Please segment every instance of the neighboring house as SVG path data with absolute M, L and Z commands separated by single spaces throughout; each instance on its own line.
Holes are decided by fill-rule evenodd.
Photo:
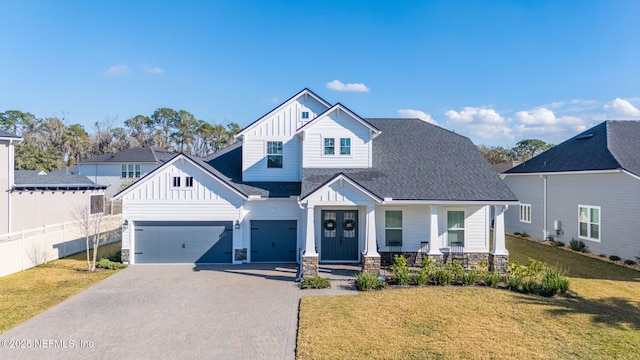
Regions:
M 0 221 L 0 234 L 8 233 L 66 222 L 74 220 L 74 211 L 83 208 L 95 213 L 104 212 L 104 192 L 105 186 L 97 185 L 84 176 L 69 174 L 64 170 L 60 170 L 49 173 L 35 170 L 14 170 L 15 163 L 14 156 L 14 145 L 22 141 L 20 137 L 0 130 L 0 197 L 3 209 Z
M 224 263 L 302 261 L 304 276 L 316 274 L 319 262 L 362 263 L 365 269 L 374 271 L 380 268 L 380 257 L 399 252 L 414 255 L 419 252 L 439 261 L 445 260 L 452 245 L 462 245 L 471 262 L 494 260 L 497 268 L 504 268 L 508 254 L 505 248 L 503 214 L 509 204 L 517 204 L 516 198 L 483 158 L 469 139 L 418 119 L 364 119 L 339 103 L 332 106 L 307 88 L 240 131 L 239 141 L 205 160 L 179 154 L 114 197 L 123 201 L 123 258 L 132 263 Z M 493 246 L 490 250 L 490 231 L 489 210 L 493 206 L 497 207 Z
M 512 161 L 496 164 L 492 164 L 491 167 L 499 174 L 500 174 L 516 166 L 520 165 L 523 161 L 510 160 Z
M 572 239 L 582 240 L 592 252 L 630 259 L 640 255 L 640 228 L 638 220 L 640 216 L 640 121 L 606 121 L 503 173 L 504 180 L 520 201 L 519 206 L 510 208 L 506 216 L 507 231 L 525 233 L 540 239 L 552 238 L 567 243 Z
M 155 147 L 143 147 L 123 150 L 113 154 L 105 154 L 78 162 L 78 173 L 87 177 L 97 184 L 103 184 L 108 186 L 105 194 L 109 199 L 119 191 L 122 190 L 123 185 L 129 185 L 136 181 L 143 176 L 152 171 L 176 155 L 170 151 Z
M 14 168 L 14 146 L 22 141 L 22 138 L 16 135 L 0 130 L 0 207 L 3 211 L 0 214 L 0 234 L 10 232 L 11 226 L 11 195 L 10 190 L 13 186 Z

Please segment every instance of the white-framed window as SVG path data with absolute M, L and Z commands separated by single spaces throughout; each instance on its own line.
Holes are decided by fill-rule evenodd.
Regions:
M 324 155 L 334 155 L 335 153 L 335 138 L 325 138 L 324 141 Z
M 340 138 L 340 155 L 350 155 L 351 153 L 351 143 L 350 138 Z
M 193 177 L 187 176 L 189 177 L 185 177 L 185 187 L 191 188 L 192 186 L 193 188 Z
M 121 178 L 140 178 L 141 174 L 141 165 L 139 164 L 122 164 L 121 167 Z
M 600 235 L 601 231 L 600 227 L 601 223 L 601 208 L 598 206 L 578 205 L 579 237 L 580 238 L 597 241 L 600 241 Z
M 309 119 L 309 112 L 307 111 L 303 111 L 301 114 L 302 119 Z
M 464 246 L 465 234 L 465 212 L 462 210 L 451 210 L 447 212 L 447 237 L 449 246 Z
M 104 213 L 104 206 L 105 204 L 104 199 L 104 195 L 100 194 L 101 195 L 91 195 L 90 198 L 90 214 L 99 214 Z
M 283 141 L 267 141 L 267 168 L 283 168 Z
M 531 205 L 529 204 L 520 204 L 519 209 L 520 211 L 519 216 L 520 222 L 531 223 Z
M 401 210 L 385 210 L 385 246 L 402 246 L 403 224 L 403 218 Z
M 181 180 L 180 176 L 173 176 L 172 179 L 172 187 L 180 187 L 181 185 Z

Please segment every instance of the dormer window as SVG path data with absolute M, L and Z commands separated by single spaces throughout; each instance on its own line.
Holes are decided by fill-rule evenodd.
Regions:
M 283 168 L 283 141 L 267 141 L 267 168 Z
M 302 119 L 309 119 L 309 112 L 307 111 L 303 111 L 301 114 Z
M 175 187 L 180 187 L 181 185 L 181 178 L 178 176 L 174 176 L 172 179 L 172 186 Z
M 351 145 L 350 138 L 341 138 L 340 141 L 340 154 L 343 155 L 350 155 L 351 153 Z
M 335 153 L 335 138 L 325 138 L 324 141 L 324 154 L 327 155 L 334 155 Z

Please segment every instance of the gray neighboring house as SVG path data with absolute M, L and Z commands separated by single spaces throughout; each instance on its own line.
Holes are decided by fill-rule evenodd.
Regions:
M 331 105 L 308 89 L 304 89 L 238 133 L 238 142 L 206 159 L 179 154 L 114 197 L 123 201 L 123 258 L 132 263 L 227 263 L 295 261 L 302 262 L 304 276 L 317 274 L 318 263 L 362 263 L 364 270 L 377 271 L 383 258 L 399 252 L 416 257 L 419 253 L 440 261 L 448 258 L 453 246 L 462 247 L 470 262 L 493 260 L 502 268 L 508 255 L 504 240 L 503 214 L 505 207 L 518 204 L 516 198 L 484 159 L 469 139 L 419 119 L 363 119 L 340 103 Z M 491 247 L 489 210 L 496 207 L 496 229 Z
M 640 121 L 606 121 L 503 173 L 503 179 L 520 201 L 520 205 L 508 210 L 505 217 L 507 231 L 525 233 L 539 239 L 553 238 L 568 244 L 571 239 L 582 240 L 592 252 L 608 255 L 616 255 L 624 259 L 632 259 L 640 255 L 640 169 Z
M 95 183 L 108 185 L 105 194 L 108 200 L 119 191 L 124 184 L 129 185 L 148 173 L 160 166 L 177 154 L 176 153 L 156 147 L 144 147 L 123 150 L 112 154 L 104 154 L 93 158 L 80 161 L 77 165 L 79 174 L 86 176 Z

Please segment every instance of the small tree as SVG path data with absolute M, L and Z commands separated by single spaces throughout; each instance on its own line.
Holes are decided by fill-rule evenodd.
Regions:
M 97 252 L 104 235 L 104 230 L 108 224 L 105 218 L 104 205 L 103 201 L 102 206 L 103 211 L 92 211 L 91 205 L 77 206 L 74 211 L 73 216 L 85 239 L 86 248 L 87 271 L 96 271 Z M 93 246 L 93 252 L 91 257 L 91 246 Z

